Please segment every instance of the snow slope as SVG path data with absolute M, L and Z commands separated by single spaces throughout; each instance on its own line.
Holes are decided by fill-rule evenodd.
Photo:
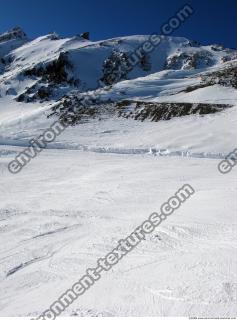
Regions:
M 191 184 L 196 192 L 187 202 L 132 252 L 110 271 L 104 274 L 99 281 L 65 311 L 63 315 L 144 316 L 182 316 L 213 317 L 236 317 L 237 270 L 236 250 L 236 195 L 237 183 L 235 171 L 223 177 L 217 170 L 218 160 L 201 159 L 163 158 L 146 155 L 112 155 L 63 150 L 47 150 L 34 160 L 16 176 L 7 171 L 8 161 L 21 149 L 2 146 L 0 153 L 1 183 L 0 204 L 1 230 L 0 261 L 1 293 L 0 312 L 1 316 L 37 316 L 84 274 L 86 268 L 94 266 L 97 260 L 115 247 L 118 240 L 126 236 L 153 212 L 159 210 L 161 204 L 185 183 Z

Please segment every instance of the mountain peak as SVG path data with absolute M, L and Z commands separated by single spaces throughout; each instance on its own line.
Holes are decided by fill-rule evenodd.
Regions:
M 25 32 L 18 26 L 16 26 L 11 29 L 1 34 L 0 35 L 0 42 L 6 41 L 14 39 L 26 39 L 27 37 Z

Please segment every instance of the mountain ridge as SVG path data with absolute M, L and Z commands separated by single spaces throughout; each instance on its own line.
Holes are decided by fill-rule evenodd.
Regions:
M 99 41 L 89 41 L 89 33 L 67 37 L 61 37 L 55 33 L 38 37 L 32 40 L 28 39 L 22 28 L 16 27 L 0 36 L 5 40 L 0 45 L 1 66 L 0 71 L 0 94 L 2 98 L 7 97 L 19 103 L 40 103 L 44 105 L 52 104 L 50 115 L 56 115 L 64 119 L 66 114 L 74 124 L 83 117 L 97 114 L 97 110 L 103 103 L 106 111 L 111 104 L 116 105 L 129 100 L 134 107 L 137 101 L 143 101 L 144 109 L 153 102 L 153 110 L 159 112 L 151 119 L 165 119 L 168 113 L 163 104 L 167 102 L 167 109 L 180 106 L 180 110 L 186 110 L 186 106 L 191 103 L 202 104 L 213 103 L 203 113 L 213 110 L 221 110 L 235 104 L 237 83 L 237 50 L 226 48 L 216 44 L 204 46 L 197 42 L 183 37 L 157 36 L 159 40 L 149 52 L 140 49 L 144 43 L 150 41 L 152 35 L 139 35 L 118 37 Z M 144 117 L 137 117 L 137 111 L 130 106 L 130 112 L 123 112 L 122 115 L 130 116 L 136 120 Z M 187 107 L 187 116 L 190 110 L 197 110 L 194 104 L 192 107 Z M 139 113 L 149 114 L 148 110 L 143 110 L 139 109 Z M 219 102 L 224 108 L 214 108 Z M 174 108 L 170 113 L 174 115 L 178 114 Z M 17 41 L 12 48 L 8 44 Z M 156 107 L 162 104 L 162 109 Z M 183 107 L 179 104 L 183 102 Z M 180 111 L 180 115 L 185 112 Z M 228 91 L 228 100 L 226 95 Z

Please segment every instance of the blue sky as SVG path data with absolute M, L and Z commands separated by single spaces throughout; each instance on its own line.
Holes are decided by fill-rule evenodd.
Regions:
M 142 34 L 149 34 L 155 32 L 159 32 L 161 25 L 165 22 L 181 7 L 186 3 L 185 1 L 175 0 L 75 0 L 11 0 L 13 1 L 0 0 L 1 5 L 0 18 L 0 33 L 14 26 L 21 26 L 28 35 L 31 38 L 54 31 L 58 33 L 62 36 L 74 35 L 85 31 L 90 31 L 92 40 L 104 39 L 123 35 Z M 237 28 L 237 0 L 192 0 L 187 2 L 194 8 L 196 12 L 172 35 L 182 36 L 199 41 L 205 44 L 210 43 L 221 43 L 228 47 L 233 47 L 237 48 L 237 39 L 234 35 Z

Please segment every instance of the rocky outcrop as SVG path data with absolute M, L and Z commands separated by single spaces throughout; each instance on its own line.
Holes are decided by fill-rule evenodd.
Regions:
M 69 61 L 66 53 L 60 53 L 59 58 L 45 65 L 25 70 L 23 75 L 29 77 L 35 77 L 39 78 L 37 83 L 30 87 L 31 88 L 26 88 L 25 92 L 19 95 L 16 100 L 20 102 L 24 101 L 27 102 L 33 102 L 39 99 L 41 102 L 46 101 L 53 97 L 60 85 L 63 84 L 74 87 L 77 87 L 80 81 L 70 76 L 70 71 L 72 67 L 71 63 Z
M 74 80 L 69 78 L 69 71 L 72 67 L 71 63 L 69 61 L 66 53 L 60 53 L 59 57 L 55 60 L 45 65 L 40 66 L 40 65 L 34 68 L 29 69 L 25 71 L 24 72 L 24 76 L 34 76 L 39 77 L 43 80 L 48 82 L 51 83 L 57 84 L 70 81 L 72 82 Z
M 218 71 L 205 74 L 206 75 L 202 75 L 202 82 L 207 84 L 210 85 L 218 84 L 223 86 L 232 87 L 236 89 L 237 89 L 237 64 L 233 64 L 228 67 Z
M 114 50 L 110 56 L 104 61 L 103 66 L 102 73 L 103 71 L 103 77 L 100 79 L 103 84 L 107 85 L 111 85 L 122 80 L 123 80 L 127 79 L 127 75 L 129 71 L 130 67 L 128 59 L 128 55 L 126 53 Z
M 204 52 L 190 53 L 185 52 L 177 53 L 167 58 L 166 64 L 165 64 L 164 68 L 167 69 L 177 70 L 182 69 L 196 69 L 202 67 L 207 67 L 213 65 L 214 63 L 210 54 L 208 51 L 202 51 Z
M 140 59 L 139 64 L 138 64 L 143 71 L 148 71 L 146 72 L 150 71 L 152 66 L 151 61 L 150 55 L 143 53 L 142 57 Z
M 16 27 L 2 34 L 0 34 L 0 74 L 4 73 L 4 72 L 10 64 L 12 62 L 12 58 L 8 55 L 11 50 L 13 50 L 19 47 L 24 44 L 28 41 L 26 35 L 22 29 L 18 27 Z
M 0 42 L 2 42 L 14 39 L 26 39 L 26 35 L 24 31 L 19 27 L 14 27 L 14 28 L 2 34 L 0 34 Z
M 120 117 L 130 118 L 141 121 L 148 120 L 156 122 L 162 120 L 169 120 L 175 117 L 180 117 L 190 115 L 204 115 L 219 112 L 226 109 L 231 107 L 231 105 L 223 104 L 194 103 L 188 103 L 182 102 L 178 103 L 174 102 L 166 102 L 158 103 L 152 102 L 134 101 L 124 100 L 116 104 L 116 108 L 117 112 Z
M 169 120 L 175 117 L 179 117 L 191 115 L 198 115 L 202 116 L 219 112 L 231 107 L 231 105 L 223 104 L 193 103 L 179 102 L 180 103 L 172 102 L 164 102 L 160 103 L 156 102 L 149 102 L 129 100 L 123 100 L 118 102 L 108 101 L 103 101 L 103 102 L 96 98 L 76 94 L 77 95 L 70 95 L 63 98 L 60 103 L 56 104 L 51 110 L 49 117 L 53 116 L 53 115 L 58 117 L 60 121 L 69 123 L 69 124 L 74 125 L 80 123 L 80 121 L 91 118 L 115 115 L 119 117 L 130 118 L 136 120 L 142 121 L 146 120 L 151 121 Z
M 97 117 L 108 112 L 112 112 L 113 109 L 111 107 L 112 105 L 109 100 L 105 103 L 102 102 L 96 97 L 79 94 L 72 95 L 65 96 L 59 103 L 52 107 L 51 112 L 48 116 L 49 117 L 53 116 L 57 116 L 60 122 L 66 122 L 70 124 L 70 125 L 74 125 L 78 123 L 83 120 L 84 121 L 91 118 Z
M 19 96 L 15 99 L 19 102 L 30 102 L 41 101 L 39 102 L 49 101 L 50 99 L 53 95 L 54 91 L 54 87 L 51 85 L 46 85 L 42 83 L 36 83 L 36 84 L 26 89 L 22 94 L 18 95 Z
M 88 32 L 82 32 L 84 33 L 80 34 L 80 38 L 81 37 L 86 40 L 89 40 L 90 38 L 90 33 Z
M 132 69 L 131 65 L 129 61 L 129 54 L 118 50 L 114 50 L 110 56 L 104 61 L 103 66 L 103 77 L 99 80 L 105 85 L 111 85 L 120 81 L 125 80 L 128 78 L 128 74 Z M 151 70 L 151 62 L 150 55 L 149 55 L 144 52 L 144 54 L 143 52 L 139 58 L 138 56 L 138 61 L 137 66 L 141 68 L 142 70 L 147 72 Z

